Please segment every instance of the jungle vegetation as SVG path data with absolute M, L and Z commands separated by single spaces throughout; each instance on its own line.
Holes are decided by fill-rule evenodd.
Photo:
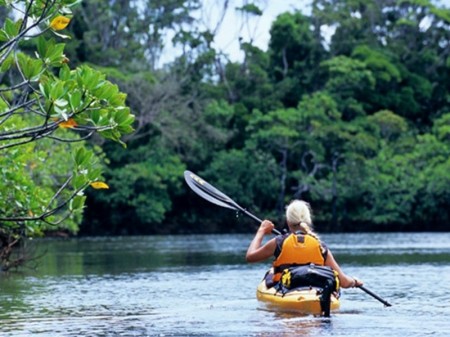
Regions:
M 318 231 L 425 231 L 449 230 L 450 215 L 450 9 L 433 0 L 312 0 L 309 14 L 293 10 L 279 15 L 271 24 L 269 45 L 262 51 L 249 39 L 239 38 L 242 60 L 234 61 L 214 43 L 219 29 L 226 29 L 221 18 L 209 26 L 201 20 L 207 9 L 201 0 L 98 0 L 14 1 L 0 0 L 0 175 L 0 230 L 3 248 L 22 238 L 55 233 L 98 235 L 221 233 L 254 231 L 255 223 L 201 200 L 184 183 L 183 172 L 190 169 L 260 217 L 273 219 L 282 227 L 284 206 L 295 197 L 311 202 Z M 264 13 L 264 1 L 214 1 L 222 14 L 235 10 L 249 26 Z M 164 50 L 169 44 L 178 54 L 164 64 Z M 70 19 L 62 30 L 54 29 L 57 16 Z M 103 183 L 109 189 L 88 188 L 93 183 Z

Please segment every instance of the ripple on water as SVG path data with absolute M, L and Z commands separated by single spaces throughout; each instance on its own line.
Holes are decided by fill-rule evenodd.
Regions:
M 171 244 L 179 248 L 160 265 L 148 259 L 160 259 L 161 255 L 152 255 L 144 250 L 151 240 L 145 237 L 141 243 L 135 238 L 120 250 L 120 239 L 112 240 L 113 249 L 107 253 L 108 240 L 94 240 L 66 248 L 59 246 L 49 258 L 73 269 L 52 268 L 57 271 L 0 280 L 2 287 L 0 295 L 0 336 L 34 336 L 78 336 L 320 336 L 373 337 L 379 336 L 408 337 L 420 336 L 449 337 L 450 332 L 450 258 L 446 264 L 439 256 L 436 261 L 427 262 L 402 259 L 402 254 L 386 255 L 372 254 L 365 250 L 350 253 L 374 260 L 378 263 L 368 264 L 361 260 L 345 257 L 351 242 L 342 242 L 344 236 L 330 239 L 346 245 L 346 249 L 337 248 L 335 254 L 347 272 L 364 280 L 367 287 L 393 304 L 389 309 L 359 289 L 343 290 L 341 310 L 329 319 L 295 315 L 266 310 L 255 298 L 256 287 L 268 264 L 247 265 L 242 260 L 243 247 L 236 253 L 228 247 L 241 247 L 249 242 L 247 236 L 206 236 L 204 246 L 200 235 L 187 241 L 196 244 L 192 247 L 184 240 L 171 237 Z M 418 238 L 414 235 L 411 240 L 418 253 L 433 257 L 429 247 L 420 251 Z M 101 243 L 103 259 L 93 259 L 93 252 L 98 248 L 89 246 Z M 440 247 L 437 251 L 449 255 L 450 250 L 445 251 L 445 243 L 439 235 Z M 373 237 L 354 236 L 361 241 L 374 244 Z M 200 260 L 195 256 L 195 245 L 201 245 L 202 256 Z M 219 246 L 228 245 L 227 249 L 214 252 L 214 244 Z M 183 264 L 181 248 L 189 250 Z M 81 246 L 89 252 L 86 256 L 77 250 Z M 103 265 L 106 261 L 113 261 L 117 266 Z M 132 254 L 132 245 L 138 245 L 139 249 Z M 171 255 L 169 247 L 164 247 L 165 254 Z M 69 249 L 68 256 L 64 255 L 64 249 Z M 405 237 L 401 236 L 403 246 Z

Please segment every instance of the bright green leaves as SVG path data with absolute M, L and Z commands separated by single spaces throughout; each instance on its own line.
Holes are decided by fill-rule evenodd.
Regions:
M 54 39 L 47 40 L 41 36 L 37 39 L 37 52 L 38 52 L 37 56 L 44 62 L 47 67 L 53 67 L 53 66 L 57 67 L 61 66 L 66 62 L 66 58 L 64 54 L 65 43 L 56 43 Z
M 96 127 L 102 136 L 120 142 L 121 135 L 131 133 L 133 129 L 134 116 L 130 114 L 129 109 L 126 105 L 126 95 L 120 92 L 117 86 L 106 80 L 104 75 L 97 71 L 86 66 L 82 66 L 75 71 L 72 78 L 78 85 L 78 87 L 83 89 L 82 93 L 76 91 L 68 93 L 70 105 L 73 108 L 83 112 L 79 114 L 74 111 L 75 119 L 79 125 L 87 125 Z
M 393 81 L 394 82 L 399 82 L 401 78 L 400 70 L 389 60 L 388 56 L 380 51 L 377 51 L 366 46 L 359 46 L 355 48 L 352 54 L 353 58 L 360 60 L 374 73 L 376 78 L 387 82 Z
M 46 39 L 42 34 L 36 38 L 36 50 L 34 57 L 28 54 L 22 53 L 4 55 L 0 66 L 2 71 L 13 70 L 17 66 L 24 81 L 37 82 L 38 89 L 28 97 L 37 100 L 34 107 L 27 105 L 31 111 L 39 111 L 44 120 L 51 119 L 61 124 L 62 128 L 75 128 L 80 131 L 86 128 L 102 132 L 104 137 L 119 141 L 122 136 L 133 131 L 132 125 L 134 120 L 125 103 L 126 96 L 119 91 L 118 87 L 106 80 L 104 75 L 88 67 L 71 70 L 67 64 L 68 61 L 64 53 L 65 44 L 57 42 L 53 39 Z M 19 43 L 11 39 L 18 35 L 22 25 L 20 19 L 16 22 L 6 18 L 1 36 L 12 43 Z M 70 13 L 70 9 L 66 6 L 72 6 L 76 1 L 62 1 L 50 9 L 56 14 L 59 10 L 63 13 Z M 69 22 L 66 17 L 56 15 L 52 22 L 54 30 L 59 30 Z M 29 9 L 32 14 L 40 5 L 44 8 L 48 5 L 46 2 L 38 1 L 33 4 L 37 8 Z M 60 67 L 59 74 L 55 73 L 53 67 Z M 20 111 L 11 106 L 11 112 Z M 15 94 L 20 92 L 12 89 L 10 93 Z M 8 91 L 4 91 L 4 96 L 8 97 Z M 42 126 L 48 122 L 43 121 Z M 16 86 L 19 90 L 21 85 Z
M 122 135 L 133 132 L 134 115 L 131 115 L 125 101 L 126 95 L 120 92 L 118 87 L 105 79 L 105 75 L 87 66 L 83 66 L 77 69 L 71 71 L 66 64 L 60 70 L 58 78 L 54 76 L 43 78 L 40 84 L 40 90 L 42 94 L 46 99 L 45 105 L 46 111 L 50 112 L 51 118 L 56 118 L 62 121 L 67 121 L 72 118 L 76 123 L 77 129 L 80 130 L 84 127 L 97 129 L 103 137 L 111 139 L 119 142 Z
M 83 167 L 91 161 L 93 157 L 93 153 L 83 148 L 79 148 L 76 152 L 74 158 L 76 166 L 80 169 L 78 170 L 82 170 Z
M 65 230 L 77 232 L 85 201 L 84 190 L 90 186 L 97 189 L 103 189 L 107 186 L 102 177 L 103 161 L 101 149 L 90 150 L 83 139 L 95 132 L 119 142 L 124 135 L 133 132 L 134 117 L 126 105 L 126 95 L 119 90 L 118 86 L 106 80 L 105 75 L 89 67 L 71 68 L 65 53 L 65 44 L 58 41 L 63 36 L 56 32 L 66 28 L 72 15 L 71 8 L 78 0 L 58 0 L 49 2 L 44 0 L 27 1 L 26 10 L 16 10 L 23 7 L 24 1 L 0 1 L 1 6 L 6 6 L 4 13 L 11 13 L 11 18 L 5 18 L 0 29 L 0 70 L 2 74 L 0 109 L 2 116 L 0 123 L 0 214 L 3 229 L 9 226 L 12 235 L 23 237 L 42 234 L 49 230 Z
M 42 60 L 38 59 L 34 59 L 22 53 L 20 53 L 16 56 L 18 56 L 18 63 L 24 77 L 26 79 L 32 82 L 34 82 L 38 81 L 40 76 L 43 72 L 44 69 Z
M 94 184 L 94 189 L 97 185 L 94 183 L 100 183 L 102 171 L 102 168 L 98 159 L 94 152 L 87 149 L 83 147 L 79 147 L 76 151 L 73 157 L 74 163 L 73 177 L 72 181 L 72 185 L 74 189 L 78 194 L 90 185 Z M 98 188 L 107 188 L 102 185 Z M 105 184 L 102 181 L 101 184 Z
M 71 199 L 69 203 L 69 208 L 71 212 L 75 212 L 80 210 L 84 207 L 85 199 L 86 201 L 86 196 L 82 195 L 78 195 Z
M 253 113 L 254 119 L 253 117 L 249 124 L 247 130 L 253 134 L 252 138 L 256 140 L 261 144 L 265 144 L 269 147 L 286 146 L 291 146 L 300 135 L 298 131 L 300 116 L 300 112 L 296 109 L 280 109 L 264 114 L 256 109 Z
M 79 143 L 73 158 L 66 155 L 74 150 L 69 143 L 55 143 L 48 139 L 44 139 L 39 142 L 33 142 L 18 148 L 3 152 L 0 158 L 0 205 L 2 218 L 21 219 L 26 225 L 28 236 L 34 236 L 41 235 L 47 230 L 63 229 L 76 233 L 84 205 L 85 197 L 83 191 L 93 182 L 101 180 L 102 165 L 98 151 L 87 150 L 84 143 Z M 2 222 L 6 225 L 15 226 L 15 222 Z M 72 135 L 73 141 L 77 139 L 77 135 Z M 45 223 L 37 220 L 45 218 Z M 26 123 L 27 119 L 21 122 Z
M 334 93 L 338 93 L 342 96 L 348 96 L 353 95 L 359 91 L 363 91 L 364 89 L 369 90 L 374 88 L 376 82 L 371 72 L 365 63 L 358 60 L 349 58 L 345 56 L 339 56 L 323 62 L 321 66 L 327 70 L 329 78 L 326 85 L 327 90 Z
M 6 18 L 6 19 L 3 26 L 0 30 L 0 42 L 5 42 L 14 38 L 18 35 L 20 31 L 20 27 L 22 26 L 22 20 L 20 19 L 15 22 L 10 19 L 11 18 Z

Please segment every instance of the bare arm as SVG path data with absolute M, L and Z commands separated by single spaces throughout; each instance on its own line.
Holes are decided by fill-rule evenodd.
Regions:
M 265 260 L 269 258 L 274 254 L 276 246 L 276 242 L 275 237 L 262 246 L 263 239 L 266 234 L 270 234 L 274 227 L 273 223 L 265 219 L 261 224 L 254 238 L 250 244 L 247 251 L 246 256 L 247 262 L 259 262 Z
M 335 270 L 339 273 L 339 278 L 340 286 L 343 288 L 348 288 L 363 285 L 363 282 L 353 277 L 351 277 L 345 274 L 340 267 L 334 258 L 330 250 L 328 250 L 327 259 L 326 258 L 325 264 Z

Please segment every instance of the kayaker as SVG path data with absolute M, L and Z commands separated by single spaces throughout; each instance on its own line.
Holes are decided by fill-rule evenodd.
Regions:
M 288 206 L 286 210 L 286 220 L 290 233 L 279 235 L 262 245 L 262 242 L 265 235 L 271 234 L 274 224 L 269 220 L 264 220 L 261 224 L 248 248 L 246 255 L 247 262 L 260 262 L 274 256 L 272 272 L 266 276 L 266 283 L 268 287 L 275 285 L 280 279 L 282 270 L 290 266 L 311 264 L 328 266 L 339 273 L 339 282 L 341 287 L 346 288 L 354 287 L 363 285 L 362 281 L 354 277 L 349 276 L 344 273 L 334 258 L 332 253 L 312 229 L 312 219 L 310 206 L 307 202 L 300 200 L 294 200 Z

